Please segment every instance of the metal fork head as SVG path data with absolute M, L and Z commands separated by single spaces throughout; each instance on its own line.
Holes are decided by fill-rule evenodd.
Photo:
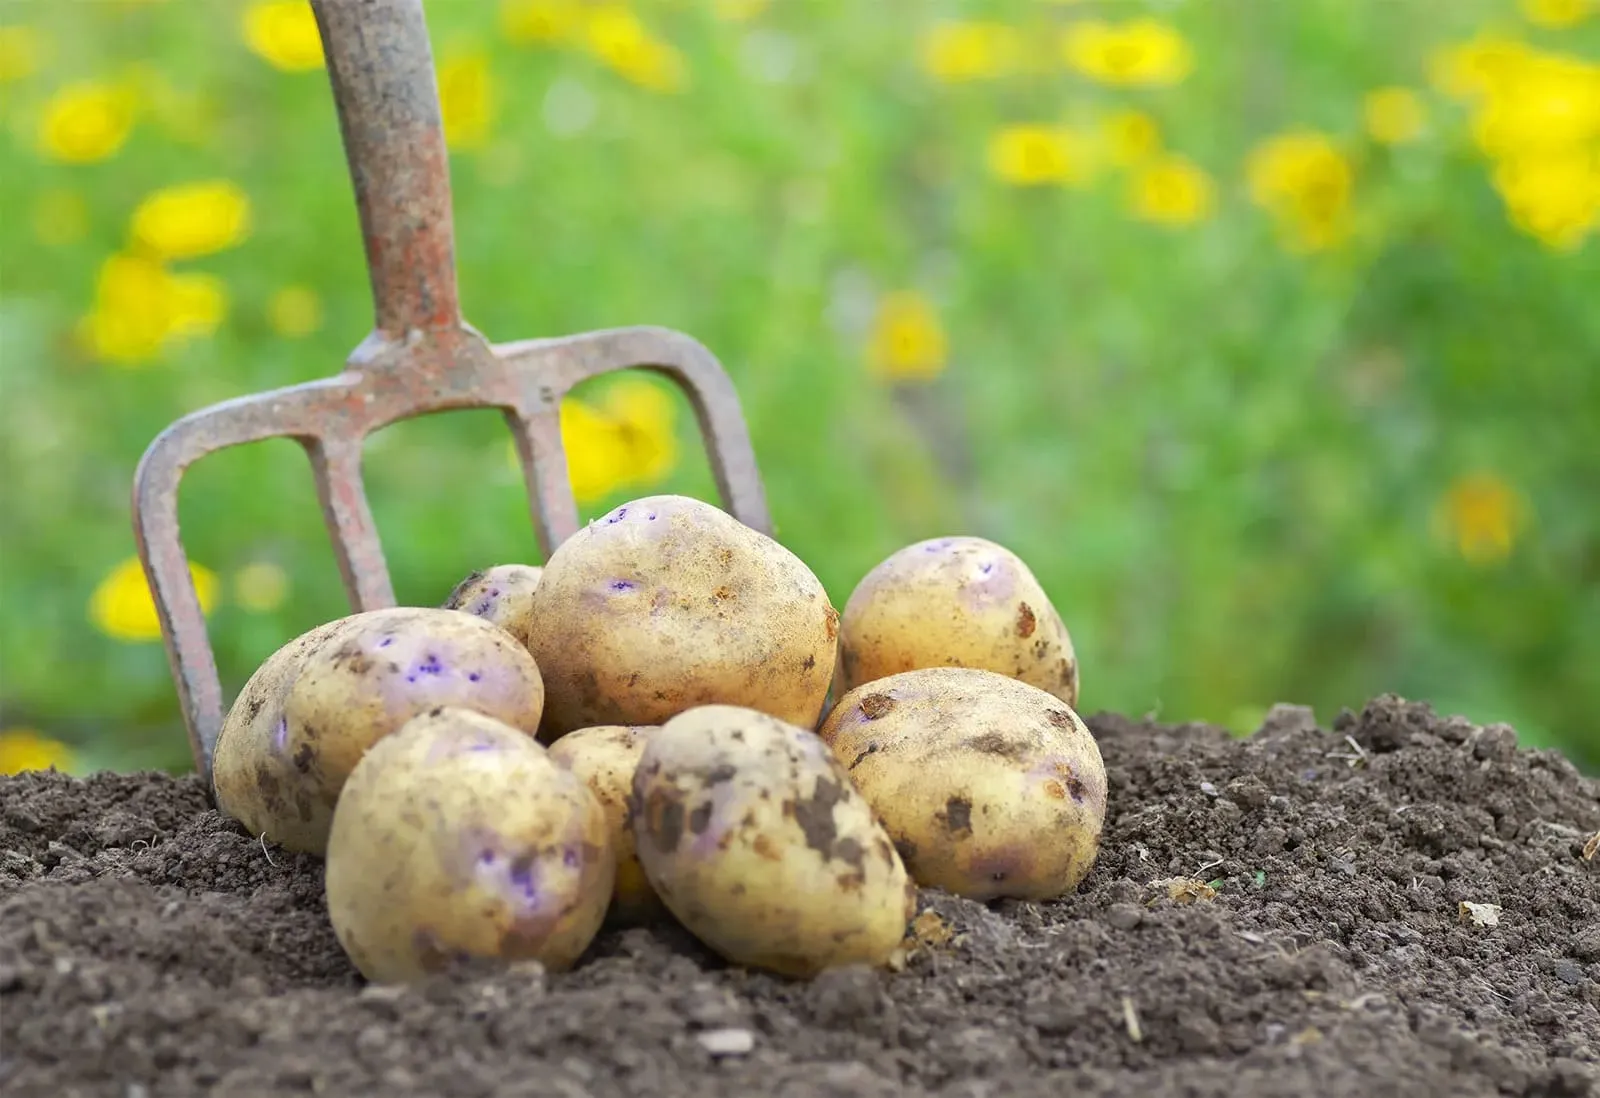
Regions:
M 493 345 L 461 318 L 457 290 L 449 176 L 435 77 L 421 0 L 313 0 L 359 213 L 375 303 L 375 325 L 336 376 L 222 402 L 178 419 L 152 441 L 135 471 L 132 499 L 133 530 L 156 608 L 196 768 L 209 787 L 212 759 L 225 711 L 219 672 L 180 533 L 178 503 L 181 478 L 192 463 L 215 450 L 276 437 L 295 438 L 306 451 L 352 611 L 392 607 L 396 600 L 362 479 L 361 452 L 367 435 L 399 420 L 455 409 L 499 408 L 504 414 L 521 460 L 536 534 L 545 557 L 579 527 L 560 433 L 560 403 L 577 383 L 608 372 L 645 367 L 669 378 L 685 391 L 695 411 L 722 501 L 734 518 L 766 534 L 773 530 L 739 399 L 724 368 L 704 346 L 684 334 L 660 327 L 623 328 Z

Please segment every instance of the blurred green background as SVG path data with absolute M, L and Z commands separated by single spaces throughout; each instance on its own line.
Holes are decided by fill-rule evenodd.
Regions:
M 465 315 L 495 341 L 655 323 L 691 332 L 722 359 L 740 391 L 781 539 L 813 567 L 840 607 L 863 574 L 896 547 L 952 531 L 991 536 L 1029 561 L 1067 621 L 1083 661 L 1083 707 L 1252 728 L 1273 701 L 1313 704 L 1322 720 L 1389 689 L 1562 748 L 1587 769 L 1600 768 L 1600 8 L 1595 0 L 1245 0 L 936 2 L 827 0 L 428 0 L 452 162 Z M 212 401 L 336 372 L 372 321 L 363 252 L 315 27 L 304 2 L 6 0 L 0 7 L 0 449 L 5 458 L 0 604 L 0 768 L 189 766 L 173 689 L 130 533 L 127 494 L 140 452 L 167 422 Z M 346 608 L 302 452 L 284 440 L 206 458 L 184 483 L 183 520 L 229 696 L 274 647 Z M 436 604 L 474 567 L 540 559 L 502 421 L 489 412 L 406 422 L 370 440 L 367 480 L 402 602 Z M 691 416 L 670 392 L 631 374 L 575 396 L 564 424 L 586 516 L 648 491 L 715 497 Z

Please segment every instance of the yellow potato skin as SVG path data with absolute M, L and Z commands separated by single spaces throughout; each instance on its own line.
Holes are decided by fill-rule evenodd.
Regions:
M 645 924 L 664 915 L 667 911 L 646 878 L 638 858 L 628 812 L 634 774 L 648 739 L 656 727 L 597 726 L 570 732 L 548 747 L 550 758 L 582 778 L 605 810 L 616 854 L 617 866 L 615 887 L 607 922 L 617 926 Z
M 815 734 L 746 707 L 715 705 L 694 708 L 665 722 L 648 740 L 633 779 L 632 818 L 639 858 L 650 883 L 675 917 L 695 936 L 732 963 L 802 978 L 848 963 L 883 965 L 893 956 L 915 911 L 915 888 L 887 834 L 836 759 Z
M 532 595 L 542 575 L 542 568 L 520 564 L 501 564 L 470 574 L 455 587 L 443 605 L 445 609 L 457 610 L 483 618 L 505 629 L 525 647 L 528 642 Z
M 569 538 L 550 555 L 532 598 L 530 649 L 542 672 L 547 693 L 541 738 L 549 742 L 574 729 L 597 725 L 656 725 L 699 704 L 727 704 L 751 707 L 805 728 L 816 727 L 836 662 L 838 616 L 818 578 L 792 552 L 712 505 L 683 496 L 656 495 L 622 505 Z
M 1044 901 L 1076 889 L 1097 858 L 1107 802 L 1107 777 L 1097 742 L 1075 712 L 1058 698 L 1013 678 L 982 669 L 925 668 L 888 676 L 845 693 L 818 730 L 882 820 L 916 883 L 982 901 L 1003 897 Z
M 264 677 L 256 694 L 248 686 L 233 709 L 240 714 L 237 730 L 225 727 L 217 753 L 223 759 L 223 741 L 233 737 L 227 769 L 218 771 L 219 806 L 251 830 L 293 851 L 323 854 L 333 811 L 345 779 L 367 749 L 416 715 L 443 705 L 460 705 L 483 713 L 534 735 L 543 712 L 543 683 L 532 657 L 507 631 L 471 614 L 437 608 L 399 607 L 353 614 L 311 632 L 316 639 L 297 659 L 285 656 L 277 671 Z M 278 682 L 283 702 L 275 714 L 268 705 L 250 717 L 255 697 L 265 697 L 270 682 Z
M 605 812 L 581 779 L 549 758 L 543 746 L 522 731 L 470 710 L 442 708 L 417 717 L 373 746 L 353 770 L 339 800 L 327 846 L 325 884 L 329 917 L 340 944 L 363 975 L 377 983 L 414 981 L 462 959 L 538 960 L 553 972 L 571 968 L 597 934 L 613 890 L 616 863 Z
M 835 695 L 841 695 L 861 685 L 902 671 L 944 666 L 986 669 L 1031 684 L 1076 707 L 1079 694 L 1079 668 L 1071 639 L 1061 617 L 1026 564 L 1010 550 L 985 538 L 965 536 L 928 539 L 898 550 L 872 569 L 853 590 L 842 613 Z

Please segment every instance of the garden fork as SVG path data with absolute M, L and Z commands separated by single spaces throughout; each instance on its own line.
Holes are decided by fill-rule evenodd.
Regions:
M 761 532 L 772 533 L 766 501 L 736 391 L 718 360 L 692 337 L 660 327 L 629 327 L 492 345 L 460 315 L 448 166 L 437 86 L 421 0 L 313 0 L 359 215 L 375 305 L 375 328 L 353 351 L 337 376 L 225 401 L 176 420 L 152 441 L 135 472 L 132 497 L 133 529 L 156 608 L 196 767 L 209 788 L 213 753 L 225 714 L 221 681 L 179 529 L 180 479 L 193 461 L 226 447 L 285 435 L 305 447 L 350 604 L 357 611 L 392 607 L 396 600 L 362 479 L 362 446 L 367 435 L 397 421 L 448 409 L 501 408 L 517 445 L 537 538 L 546 556 L 580 526 L 561 440 L 559 411 L 564 395 L 585 379 L 616 370 L 648 367 L 684 388 L 696 413 L 722 502 L 736 519 Z

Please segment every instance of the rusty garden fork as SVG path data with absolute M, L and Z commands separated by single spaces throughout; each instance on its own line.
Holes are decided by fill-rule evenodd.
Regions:
M 422 0 L 313 0 L 360 220 L 375 304 L 375 329 L 349 354 L 344 371 L 332 377 L 225 401 L 178 419 L 152 441 L 135 471 L 131 515 L 141 558 L 154 600 L 196 767 L 209 788 L 213 753 L 225 714 L 218 668 L 179 531 L 179 481 L 191 463 L 221 448 L 283 436 L 305 447 L 351 608 L 362 611 L 395 606 L 394 592 L 362 481 L 362 446 L 367 435 L 397 421 L 450 409 L 501 408 L 517 444 L 537 538 L 546 556 L 579 527 L 561 440 L 559 410 L 564 394 L 585 379 L 616 370 L 648 367 L 684 388 L 696 413 L 723 504 L 736 519 L 764 533 L 772 533 L 764 492 L 736 391 L 720 363 L 704 346 L 683 333 L 657 327 L 629 327 L 492 345 L 462 317 L 459 306 L 447 154 Z

